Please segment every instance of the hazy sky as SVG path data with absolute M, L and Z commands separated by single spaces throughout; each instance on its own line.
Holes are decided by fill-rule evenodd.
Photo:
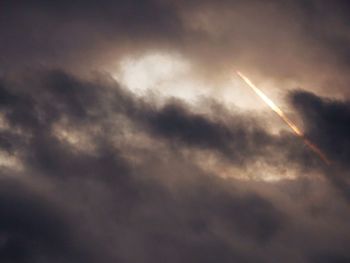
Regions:
M 304 0 L 134 0 L 74 1 L 4 0 L 0 5 L 0 261 L 6 263 L 141 263 L 161 262 L 172 263 L 236 262 L 337 263 L 350 262 L 349 244 L 350 240 L 350 89 L 350 5 L 348 1 Z M 272 99 L 332 163 L 327 165 L 236 75 L 237 70 L 241 71 Z

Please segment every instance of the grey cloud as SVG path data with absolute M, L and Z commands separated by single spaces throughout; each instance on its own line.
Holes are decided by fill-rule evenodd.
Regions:
M 350 109 L 348 101 L 343 101 L 323 98 L 309 92 L 297 91 L 291 95 L 291 100 L 295 107 L 300 113 L 303 118 L 308 136 L 314 140 L 329 157 L 332 160 L 333 164 L 326 169 L 325 173 L 329 179 L 344 195 L 348 200 L 350 196 L 349 180 L 347 175 L 349 150 L 349 125 Z
M 167 1 L 150 0 L 140 1 L 3 1 L 0 10 L 0 34 L 4 40 L 0 44 L 0 111 L 7 126 L 0 131 L 0 148 L 5 157 L 17 159 L 22 167 L 8 166 L 1 169 L 0 196 L 0 259 L 4 262 L 171 262 L 347 262 L 349 257 L 347 246 L 350 240 L 348 203 L 349 199 L 348 161 L 349 153 L 349 102 L 319 96 L 318 90 L 324 93 L 348 96 L 348 19 L 349 5 L 343 1 L 226 1 Z M 269 134 L 261 120 L 249 113 L 245 115 L 222 107 L 219 113 L 212 104 L 206 103 L 208 114 L 198 113 L 182 100 L 164 101 L 161 107 L 148 98 L 139 98 L 121 86 L 107 74 L 86 72 L 93 70 L 104 70 L 124 57 L 162 51 L 177 52 L 186 58 L 199 72 L 199 77 L 215 83 L 226 73 L 237 67 L 256 76 L 257 80 L 266 78 L 273 79 L 283 94 L 284 84 L 279 80 L 290 80 L 316 92 L 295 91 L 290 98 L 291 105 L 303 119 L 307 136 L 335 162 L 327 168 L 292 133 Z M 298 179 L 267 183 L 219 177 L 215 169 L 209 172 L 190 158 L 196 152 L 215 156 L 236 169 L 231 173 L 242 173 L 255 164 L 271 166 L 282 172 L 297 171 Z
M 17 140 L 21 135 L 10 129 L 6 131 L 6 141 L 24 164 L 24 172 L 8 171 L 4 178 L 21 173 L 30 182 L 45 182 L 53 189 L 44 193 L 32 191 L 31 184 L 22 184 L 20 179 L 12 179 L 13 188 L 4 183 L 0 191 L 1 201 L 8 217 L 3 217 L 2 230 L 7 236 L 0 248 L 2 257 L 10 262 L 33 262 L 62 260 L 69 262 L 149 262 L 160 259 L 169 262 L 210 262 L 217 260 L 224 262 L 276 262 L 289 246 L 293 252 L 289 262 L 310 262 L 319 252 L 318 243 L 327 239 L 329 231 L 323 227 L 308 229 L 307 217 L 322 221 L 330 208 L 324 207 L 315 208 L 319 216 L 299 208 L 288 209 L 294 206 L 288 201 L 282 206 L 277 199 L 288 196 L 299 206 L 316 192 L 312 187 L 301 188 L 298 198 L 292 197 L 297 188 L 290 183 L 271 185 L 262 184 L 256 189 L 253 182 L 244 184 L 235 180 L 224 179 L 208 174 L 177 150 L 184 148 L 218 152 L 225 158 L 237 164 L 248 163 L 257 160 L 268 162 L 270 158 L 293 158 L 294 163 L 302 166 L 315 158 L 299 144 L 295 143 L 295 136 L 284 133 L 277 135 L 268 134 L 258 123 L 234 113 L 227 113 L 219 118 L 193 112 L 188 105 L 180 101 L 171 101 L 160 108 L 146 100 L 134 96 L 109 77 L 102 75 L 89 79 L 80 78 L 62 71 L 55 70 L 32 73 L 29 77 L 3 78 L 1 109 L 12 128 L 17 127 L 21 129 L 23 140 Z M 64 119 L 64 128 L 85 127 L 99 127 L 98 132 L 90 134 L 96 149 L 92 152 L 86 150 L 78 152 L 55 136 L 53 127 Z M 165 144 L 161 149 L 157 145 L 149 146 L 139 155 L 140 161 L 135 163 L 125 155 L 127 147 L 112 143 L 113 136 L 120 136 L 124 133 L 132 133 L 134 129 Z M 307 236 L 310 241 L 306 249 L 296 244 Z M 299 223 L 306 232 L 297 236 L 293 230 Z M 269 152 L 270 157 L 264 156 L 264 151 L 254 150 L 254 144 Z M 318 102 L 322 99 L 310 96 Z M 278 150 L 274 155 L 270 148 Z M 344 232 L 344 241 L 349 237 Z M 264 191 L 274 193 L 269 196 Z M 314 136 L 310 128 L 309 133 Z

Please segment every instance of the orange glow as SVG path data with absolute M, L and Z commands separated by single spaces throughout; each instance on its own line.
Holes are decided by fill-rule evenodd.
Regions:
M 255 93 L 277 114 L 278 114 L 281 119 L 290 127 L 295 134 L 303 139 L 304 143 L 328 165 L 331 163 L 325 155 L 319 148 L 306 138 L 299 128 L 291 121 L 275 103 L 270 99 L 258 88 L 245 76 L 240 72 L 238 70 L 237 73 L 245 82 L 248 86 L 252 88 Z

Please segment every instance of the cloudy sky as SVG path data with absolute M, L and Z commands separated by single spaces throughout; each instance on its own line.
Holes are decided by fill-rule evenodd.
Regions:
M 234 262 L 339 263 L 350 262 L 350 88 L 350 4 L 344 0 L 131 0 L 75 1 L 3 0 L 0 4 L 0 261 L 6 263 L 149 263 L 154 262 L 177 263 Z M 242 72 L 271 99 L 302 132 L 332 163 L 327 164 L 270 109 L 237 74 L 237 70 Z

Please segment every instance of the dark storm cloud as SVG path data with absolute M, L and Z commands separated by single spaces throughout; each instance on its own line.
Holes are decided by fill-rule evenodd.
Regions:
M 77 239 L 72 234 L 71 227 L 68 223 L 65 216 L 61 214 L 59 205 L 49 201 L 45 195 L 38 192 L 17 180 L 1 178 L 0 200 L 0 210 L 2 215 L 0 220 L 1 224 L 0 230 L 1 236 L 1 241 L 0 258 L 2 262 L 44 262 L 48 260 L 55 260 L 53 262 L 58 262 L 62 260 L 66 262 L 90 262 L 90 251 L 80 251 L 80 245 L 86 241 Z
M 52 183 L 56 186 L 54 191 L 39 197 L 24 186 L 23 190 L 10 188 L 4 181 L 0 190 L 3 211 L 7 214 L 1 227 L 5 240 L 1 247 L 3 258 L 9 262 L 35 262 L 48 261 L 87 262 L 85 256 L 92 262 L 109 262 L 122 258 L 126 262 L 148 262 L 160 257 L 173 259 L 167 262 L 190 261 L 210 262 L 214 257 L 226 262 L 236 259 L 240 261 L 256 261 L 255 257 L 246 252 L 232 246 L 225 232 L 234 233 L 238 237 L 245 239 L 251 245 L 269 242 L 278 233 L 286 221 L 283 213 L 268 200 L 256 193 L 241 193 L 233 185 L 225 190 L 222 180 L 209 177 L 195 167 L 185 169 L 187 180 L 202 182 L 189 186 L 173 185 L 171 190 L 156 180 L 157 175 L 148 176 L 148 171 L 133 165 L 122 156 L 124 150 L 111 146 L 108 122 L 120 114 L 128 118 L 138 126 L 149 128 L 150 135 L 161 133 L 165 139 L 173 140 L 173 134 L 166 129 L 173 116 L 168 114 L 171 107 L 177 112 L 176 117 L 180 123 L 175 135 L 187 145 L 202 148 L 205 140 L 213 140 L 212 136 L 221 135 L 215 132 L 215 124 L 219 131 L 226 129 L 202 116 L 193 116 L 183 107 L 171 105 L 157 111 L 154 106 L 144 102 L 136 103 L 138 99 L 107 77 L 98 76 L 97 80 L 82 80 L 61 71 L 41 72 L 32 73 L 30 78 L 4 79 L 1 94 L 1 108 L 12 130 L 6 130 L 6 141 L 23 163 L 25 175 Z M 72 147 L 62 142 L 54 135 L 53 127 L 63 119 L 68 120 L 68 125 L 99 125 L 102 131 L 92 138 L 97 148 L 95 153 L 73 151 Z M 203 128 L 209 128 L 209 133 L 203 133 L 199 139 L 183 136 L 188 132 L 195 135 Z M 112 134 L 127 128 L 126 122 L 118 122 Z M 81 226 L 77 225 L 82 213 L 88 220 Z M 88 242 L 75 241 L 76 236 L 93 240 Z M 212 142 L 205 147 L 212 149 L 219 148 Z M 179 172 L 175 166 L 171 168 L 174 175 Z M 98 256 L 98 261 L 94 260 L 89 251 Z M 15 138 L 22 136 L 27 137 L 17 142 Z M 159 155 L 150 149 L 148 155 Z M 157 166 L 168 166 L 161 160 Z M 15 127 L 20 128 L 21 134 L 16 134 Z M 20 183 L 13 179 L 14 188 Z M 59 206 L 49 206 L 57 201 Z M 202 254 L 203 248 L 209 254 Z M 13 227 L 5 222 L 13 222 Z M 111 245 L 117 250 L 109 250 Z M 151 168 L 155 163 L 146 165 Z
M 312 93 L 300 91 L 296 91 L 291 95 L 291 100 L 297 110 L 300 112 L 304 122 L 308 136 L 314 140 L 326 153 L 333 162 L 333 168 L 327 169 L 326 173 L 327 177 L 342 191 L 346 198 L 350 199 L 350 186 L 347 172 L 349 168 L 349 158 L 350 154 L 349 150 L 350 144 L 350 105 L 349 101 L 344 101 L 328 99 L 319 97 Z
M 301 92 L 295 92 L 292 96 L 292 102 L 297 110 L 300 112 L 309 135 L 316 140 L 319 145 L 327 151 L 331 158 L 348 166 L 349 149 L 350 119 L 350 103 L 347 101 L 332 100 L 319 97 L 314 94 L 300 91 Z
M 310 163 L 312 156 L 306 151 L 301 151 L 301 142 L 297 140 L 289 134 L 282 134 L 276 137 L 267 133 L 258 119 L 247 116 L 232 115 L 220 120 L 205 115 L 192 112 L 187 105 L 178 101 L 174 101 L 155 111 L 143 108 L 139 114 L 142 123 L 156 135 L 165 138 L 175 145 L 183 145 L 200 149 L 214 151 L 221 153 L 224 157 L 237 164 L 244 165 L 257 159 L 266 159 L 267 162 L 274 162 L 276 157 L 274 151 L 284 152 L 282 158 L 287 158 L 291 161 L 301 162 L 304 158 Z M 282 147 L 288 145 L 290 147 Z M 293 144 L 296 146 L 294 149 Z
M 31 190 L 31 184 L 22 184 L 20 179 L 12 179 L 13 188 L 4 181 L 0 190 L 4 213 L 15 226 L 3 223 L 1 230 L 4 234 L 4 241 L 1 246 L 1 255 L 9 262 L 34 262 L 62 260 L 69 262 L 150 262 L 160 258 L 172 262 L 211 262 L 215 259 L 224 262 L 276 262 L 285 249 L 278 248 L 279 238 L 290 240 L 291 244 L 304 236 L 294 237 L 289 231 L 296 223 L 288 210 L 269 197 L 246 186 L 241 189 L 235 180 L 229 181 L 210 176 L 178 152 L 179 148 L 194 148 L 218 153 L 232 162 L 237 164 L 274 159 L 273 149 L 286 158 L 293 156 L 296 164 L 302 165 L 306 155 L 302 145 L 295 144 L 294 136 L 283 134 L 273 136 L 268 134 L 258 123 L 234 113 L 227 113 L 218 117 L 191 112 L 189 106 L 179 101 L 171 101 L 160 108 L 148 101 L 135 97 L 107 76 L 97 75 L 89 80 L 75 77 L 60 70 L 35 72 L 22 77 L 3 78 L 1 109 L 11 128 L 4 131 L 4 150 L 9 151 L 22 161 L 24 174 L 33 185 L 42 181 L 55 187 L 43 194 Z M 113 136 L 127 132 L 132 134 L 134 127 L 145 135 L 165 143 L 166 148 L 149 147 L 140 155 L 142 163 L 134 163 L 125 154 L 127 148 L 113 144 Z M 96 149 L 79 151 L 56 136 L 53 128 L 64 119 L 63 128 L 85 127 Z M 296 257 L 301 257 L 303 262 L 311 262 L 320 253 L 317 245 L 309 245 L 311 251 L 304 251 L 298 246 L 294 247 Z M 260 149 L 254 151 L 254 144 L 269 152 L 270 157 L 264 156 Z M 99 133 L 93 133 L 88 129 L 93 126 L 99 126 Z M 326 213 L 327 208 L 317 209 L 317 215 Z M 330 231 L 325 229 L 318 234 L 326 237 Z M 344 252 L 334 249 L 335 255 L 343 256 Z M 16 172 L 12 173 L 10 168 L 5 176 L 15 176 Z M 314 230 L 309 230 L 310 239 L 314 240 Z M 308 199 L 309 193 L 295 201 Z
M 81 80 L 58 70 L 44 72 L 37 72 L 32 74 L 31 78 L 26 78 L 9 83 L 7 90 L 4 86 L 0 94 L 3 100 L 0 105 L 4 110 L 6 120 L 14 127 L 18 127 L 31 134 L 37 134 L 28 143 L 32 143 L 29 158 L 35 156 L 40 159 L 30 161 L 42 165 L 58 164 L 52 167 L 52 171 L 59 171 L 60 167 L 59 160 L 65 161 L 67 153 L 71 155 L 69 159 L 76 158 L 58 140 L 53 134 L 53 126 L 63 119 L 68 119 L 70 125 L 101 125 L 107 132 L 111 127 L 105 127 L 105 122 L 110 121 L 113 116 L 124 116 L 134 123 L 137 128 L 141 128 L 151 135 L 175 145 L 219 152 L 225 158 L 236 163 L 241 164 L 252 162 L 259 158 L 273 161 L 276 156 L 272 153 L 277 150 L 290 159 L 299 162 L 305 158 L 309 162 L 313 156 L 307 151 L 303 150 L 301 141 L 295 139 L 292 135 L 282 133 L 278 136 L 273 136 L 267 133 L 257 119 L 236 114 L 230 115 L 225 108 L 221 119 L 192 112 L 188 105 L 178 101 L 170 101 L 161 107 L 157 107 L 151 103 L 139 98 L 134 97 L 131 93 L 123 89 L 107 76 L 97 76 L 96 81 Z M 104 152 L 104 141 L 109 138 L 101 138 L 106 135 L 102 131 L 102 134 L 98 134 L 102 149 Z M 125 123 L 121 121 L 114 132 L 124 129 Z M 12 142 L 4 137 L 4 147 L 9 148 Z M 7 137 L 15 137 L 19 135 L 7 132 Z M 51 148 L 55 150 L 53 154 L 49 153 Z M 80 163 L 77 159 L 74 163 Z

